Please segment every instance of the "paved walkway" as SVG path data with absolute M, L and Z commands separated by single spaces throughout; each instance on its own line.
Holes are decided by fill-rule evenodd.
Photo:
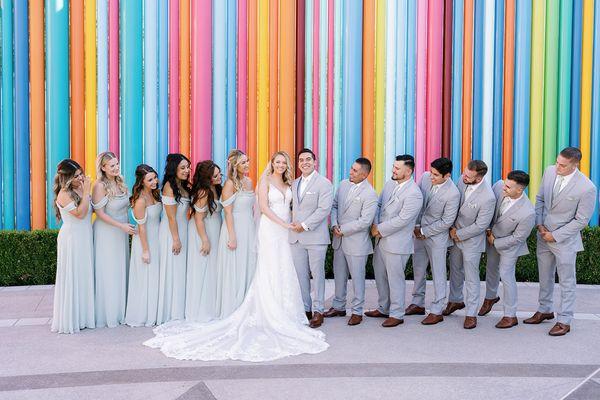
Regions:
M 571 333 L 564 337 L 554 338 L 547 335 L 551 321 L 534 327 L 522 324 L 510 330 L 498 330 L 493 327 L 501 315 L 501 307 L 497 304 L 490 315 L 478 319 L 478 328 L 470 331 L 462 329 L 462 310 L 436 326 L 426 327 L 420 324 L 420 316 L 406 317 L 404 325 L 390 329 L 380 327 L 381 320 L 367 319 L 359 326 L 347 327 L 345 318 L 328 319 L 322 327 L 331 346 L 325 353 L 292 357 L 268 363 L 177 361 L 164 356 L 159 351 L 142 346 L 142 342 L 152 336 L 151 328 L 122 328 L 86 330 L 76 335 L 59 335 L 48 332 L 52 311 L 53 286 L 0 287 L 0 399 L 217 399 L 415 399 L 600 399 L 600 286 L 582 286 L 577 289 L 577 310 Z M 531 315 L 537 304 L 537 284 L 520 283 L 519 318 Z M 367 283 L 367 308 L 374 307 L 377 297 L 374 282 Z M 327 281 L 327 297 L 333 294 L 333 281 Z M 433 288 L 428 285 L 428 301 Z M 407 293 L 413 288 L 409 281 Z

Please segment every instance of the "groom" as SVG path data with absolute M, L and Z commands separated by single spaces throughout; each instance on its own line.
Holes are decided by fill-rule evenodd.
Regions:
M 292 255 L 300 286 L 307 317 L 310 321 L 310 328 L 317 328 L 323 324 L 325 281 L 324 263 L 330 239 L 328 224 L 327 220 L 332 207 L 333 195 L 332 183 L 315 171 L 316 156 L 310 149 L 305 148 L 298 153 L 298 166 L 303 175 L 294 181 L 292 188 L 293 197 L 292 214 L 292 229 L 289 234 L 289 241 L 291 245 Z M 315 293 L 314 304 L 311 298 L 310 276 L 312 275 L 314 281 Z M 315 311 L 313 316 L 311 310 Z

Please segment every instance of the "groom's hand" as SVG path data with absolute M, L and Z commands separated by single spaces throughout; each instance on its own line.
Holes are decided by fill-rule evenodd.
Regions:
M 334 235 L 338 237 L 342 237 L 343 235 L 341 231 L 340 230 L 339 226 L 335 225 L 332 230 Z
M 293 230 L 298 233 L 300 233 L 304 231 L 304 229 L 302 225 L 296 222 L 292 223 L 292 230 Z

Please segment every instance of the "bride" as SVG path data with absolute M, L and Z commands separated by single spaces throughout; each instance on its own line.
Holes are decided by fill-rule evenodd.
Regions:
M 229 359 L 258 362 L 269 361 L 288 356 L 306 353 L 315 354 L 328 349 L 324 333 L 308 327 L 299 285 L 288 242 L 288 230 L 290 226 L 292 193 L 291 188 L 292 178 L 290 157 L 286 152 L 275 152 L 258 184 L 258 202 L 261 212 L 257 236 L 257 261 L 255 275 L 243 302 L 235 312 L 225 319 L 204 323 L 173 321 L 156 328 L 153 332 L 157 335 L 143 344 L 147 346 L 160 349 L 167 356 L 184 360 L 220 360 Z

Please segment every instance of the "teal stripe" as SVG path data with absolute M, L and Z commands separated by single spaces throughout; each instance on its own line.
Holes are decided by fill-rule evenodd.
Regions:
M 53 178 L 58 164 L 63 158 L 68 158 L 70 153 L 69 92 L 69 17 L 68 2 L 56 0 L 46 0 L 45 5 L 46 33 L 46 156 L 46 165 L 47 177 L 46 181 L 47 209 L 47 228 L 56 229 L 58 225 L 55 218 L 53 184 Z M 60 3 L 63 7 L 58 7 Z
M 15 224 L 14 203 L 14 106 L 13 92 L 14 90 L 13 81 L 14 62 L 13 55 L 13 19 L 12 8 L 13 4 L 12 0 L 4 0 L 1 2 L 2 8 L 2 26 L 3 24 L 2 48 L 2 139 L 1 137 L 2 171 L 3 212 L 2 217 L 3 229 L 14 229 Z

